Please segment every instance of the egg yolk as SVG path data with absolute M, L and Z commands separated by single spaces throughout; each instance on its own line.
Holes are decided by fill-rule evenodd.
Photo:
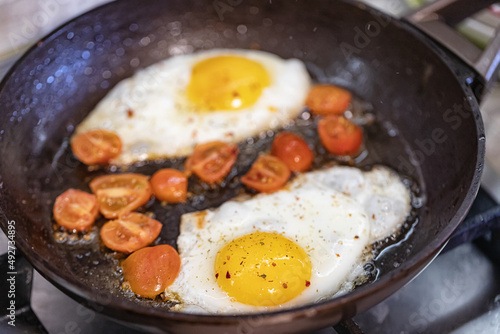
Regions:
M 272 306 L 281 304 L 291 300 L 297 296 L 310 285 L 311 269 L 311 262 L 305 251 L 294 242 L 278 234 L 263 232 L 257 232 L 243 236 L 232 241 L 222 248 L 217 254 L 215 264 L 216 279 L 220 287 L 231 297 L 240 303 L 257 306 Z
M 219 56 L 204 60 L 196 64 L 193 68 L 187 90 L 188 99 L 196 105 L 200 111 L 227 110 L 239 110 L 253 105 L 259 98 L 264 88 L 270 85 L 270 80 L 269 75 L 265 68 L 258 62 L 241 57 L 235 56 Z

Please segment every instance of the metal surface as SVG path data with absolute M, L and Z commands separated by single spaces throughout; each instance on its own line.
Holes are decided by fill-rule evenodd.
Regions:
M 469 218 L 460 225 L 452 236 L 443 252 L 450 250 L 459 245 L 475 240 L 493 230 L 500 228 L 500 207 L 497 203 L 484 189 L 480 189 L 477 197 L 469 212 Z
M 0 125 L 0 149 L 3 155 L 0 165 L 2 229 L 6 218 L 22 221 L 18 230 L 18 244 L 41 273 L 64 291 L 78 300 L 98 306 L 101 311 L 123 320 L 178 332 L 202 330 L 206 333 L 235 332 L 243 326 L 262 332 L 288 332 L 325 327 L 368 308 L 393 293 L 417 274 L 437 253 L 465 215 L 478 189 L 484 151 L 484 135 L 478 107 L 467 81 L 474 78 L 470 71 L 410 28 L 377 12 L 365 10 L 363 6 L 328 2 L 245 2 L 224 14 L 204 2 L 124 1 L 107 6 L 82 17 L 63 27 L 30 51 L 10 72 L 0 88 Z M 420 209 L 418 227 L 408 238 L 404 247 L 396 247 L 385 253 L 380 268 L 383 274 L 377 281 L 333 300 L 288 311 L 242 317 L 198 316 L 168 312 L 163 308 L 148 306 L 122 296 L 113 279 L 113 259 L 106 255 L 96 242 L 76 250 L 91 255 L 78 258 L 67 247 L 54 241 L 50 213 L 54 198 L 70 185 L 85 189 L 88 172 L 71 158 L 71 154 L 63 145 L 73 128 L 112 86 L 135 70 L 174 54 L 216 47 L 256 47 L 287 57 L 299 57 L 305 61 L 316 81 L 341 83 L 362 99 L 372 103 L 381 128 L 367 129 L 369 155 L 367 162 L 383 162 L 418 181 L 426 198 L 426 204 Z M 162 231 L 161 242 L 175 240 L 176 228 Z M 384 126 L 391 126 L 399 131 L 399 136 L 388 136 Z M 366 28 L 365 37 L 358 32 Z
M 489 313 L 496 314 L 500 309 L 497 297 L 500 293 L 500 283 L 497 278 L 500 273 L 499 267 L 492 263 L 474 244 L 465 244 L 445 254 L 441 255 L 423 272 L 416 279 L 396 293 L 389 299 L 354 318 L 367 333 L 448 333 L 463 326 L 472 326 L 475 319 L 483 316 L 487 318 Z M 482 330 L 474 333 L 500 333 L 500 322 L 497 321 L 483 325 Z

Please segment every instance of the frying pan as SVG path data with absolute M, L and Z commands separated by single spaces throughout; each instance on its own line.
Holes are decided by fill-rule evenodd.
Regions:
M 81 16 L 59 28 L 28 51 L 9 72 L 0 87 L 0 210 L 2 230 L 7 231 L 7 221 L 15 221 L 17 246 L 42 275 L 73 298 L 117 319 L 152 331 L 222 333 L 250 332 L 279 333 L 301 332 L 334 324 L 374 305 L 390 295 L 418 274 L 439 252 L 466 214 L 478 190 L 484 155 L 484 131 L 477 102 L 487 82 L 471 65 L 447 51 L 407 23 L 393 19 L 358 3 L 339 1 L 260 1 L 131 0 L 111 3 Z M 74 128 L 116 83 L 142 68 L 173 55 L 218 47 L 231 48 L 256 48 L 274 53 L 284 58 L 301 58 L 315 81 L 341 84 L 372 106 L 377 121 L 365 129 L 368 156 L 358 165 L 362 168 L 381 163 L 393 168 L 414 184 L 415 219 L 401 238 L 377 257 L 374 281 L 342 296 L 311 305 L 267 313 L 236 316 L 199 315 L 170 312 L 165 304 L 133 298 L 120 290 L 120 274 L 116 269 L 119 258 L 100 245 L 97 237 L 87 242 L 60 241 L 61 235 L 54 232 L 51 211 L 55 197 L 70 187 L 88 190 L 88 181 L 93 177 L 112 170 L 89 171 L 72 157 L 67 142 Z M 186 211 L 203 208 L 204 203 L 191 203 L 191 207 L 170 207 L 166 210 L 150 205 L 164 225 L 158 243 L 174 244 L 178 231 L 178 216 Z M 131 167 L 131 171 L 149 174 L 164 166 L 180 166 L 182 161 L 151 162 Z M 206 197 L 210 205 L 218 205 L 235 194 L 235 188 L 221 193 L 207 189 Z M 243 172 L 248 166 L 240 165 L 236 169 Z

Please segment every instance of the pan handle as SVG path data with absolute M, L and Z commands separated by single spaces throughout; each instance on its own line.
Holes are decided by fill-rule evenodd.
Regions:
M 452 27 L 464 19 L 479 11 L 499 1 L 497 0 L 437 0 L 405 16 L 404 19 L 436 41 L 451 51 L 460 58 L 467 64 L 473 68 L 484 82 L 483 94 L 489 90 L 497 78 L 496 70 L 500 62 L 500 32 L 497 30 L 494 37 L 484 51 L 482 51 L 468 40 L 457 32 Z

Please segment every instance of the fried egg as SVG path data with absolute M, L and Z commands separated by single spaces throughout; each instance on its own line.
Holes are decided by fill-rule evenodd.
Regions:
M 176 280 L 165 292 L 166 297 L 178 303 L 174 309 L 185 312 L 202 313 L 229 313 L 258 312 L 318 302 L 336 294 L 346 281 L 355 277 L 354 273 L 363 272 L 362 267 L 373 256 L 369 249 L 372 243 L 398 231 L 410 212 L 410 199 L 409 192 L 398 176 L 386 168 L 377 166 L 367 173 L 355 168 L 336 166 L 322 170 L 299 175 L 282 190 L 271 194 L 260 194 L 250 198 L 238 198 L 225 203 L 218 208 L 186 214 L 181 217 L 181 230 L 177 241 L 181 262 L 181 270 Z
M 75 134 L 101 128 L 114 132 L 121 138 L 123 145 L 121 154 L 110 162 L 114 164 L 127 164 L 148 159 L 180 157 L 190 155 L 196 144 L 218 140 L 231 143 L 236 143 L 265 131 L 283 126 L 296 117 L 303 107 L 310 84 L 310 79 L 303 63 L 296 59 L 285 60 L 273 54 L 251 50 L 216 49 L 192 54 L 175 56 L 140 70 L 131 77 L 120 82 L 109 92 L 77 127 Z

